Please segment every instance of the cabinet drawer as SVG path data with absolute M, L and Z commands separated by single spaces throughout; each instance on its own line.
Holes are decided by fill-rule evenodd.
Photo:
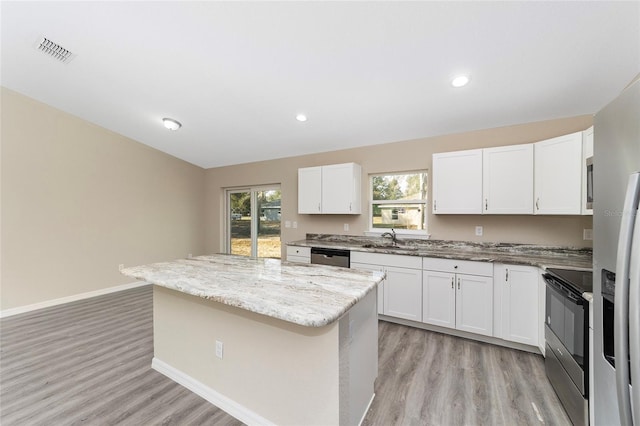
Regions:
M 290 256 L 305 257 L 310 259 L 311 252 L 310 254 L 311 247 L 289 246 L 288 244 L 287 249 L 287 257 L 288 259 Z
M 422 265 L 421 257 L 405 255 L 398 255 L 375 253 L 351 251 L 351 262 L 371 264 L 374 265 L 386 266 L 404 268 L 421 269 Z
M 447 272 L 464 274 L 485 276 L 492 277 L 493 275 L 493 264 L 486 262 L 481 262 L 460 260 L 433 258 L 423 258 L 423 263 L 422 268 L 426 270 Z
M 287 259 L 285 259 L 289 262 L 300 263 L 310 264 L 311 262 L 309 257 L 287 255 Z

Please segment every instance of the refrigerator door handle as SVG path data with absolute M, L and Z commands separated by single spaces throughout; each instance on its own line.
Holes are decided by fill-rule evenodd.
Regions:
M 617 250 L 615 299 L 614 320 L 614 351 L 616 362 L 615 372 L 616 376 L 616 383 L 620 421 L 622 425 L 632 425 L 632 417 L 629 387 L 629 365 L 626 361 L 629 356 L 629 342 L 627 338 L 629 331 L 629 271 L 635 221 L 635 213 L 637 212 L 640 195 L 640 173 L 633 173 L 629 177 L 623 210 Z
M 630 280 L 629 285 L 629 346 L 632 389 L 632 403 L 634 424 L 640 425 L 640 209 L 636 214 L 631 253 L 629 276 Z

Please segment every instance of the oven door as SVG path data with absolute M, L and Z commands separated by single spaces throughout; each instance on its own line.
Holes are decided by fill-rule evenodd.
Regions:
M 586 371 L 588 371 L 588 314 L 588 304 L 583 298 L 565 287 L 552 277 L 543 276 L 547 285 L 546 294 L 546 329 L 545 334 L 547 343 L 552 349 L 555 355 L 575 384 L 586 397 L 588 390 L 588 381 Z

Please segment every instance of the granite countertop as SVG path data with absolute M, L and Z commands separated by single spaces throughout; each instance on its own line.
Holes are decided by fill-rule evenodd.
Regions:
M 317 234 L 307 234 L 307 239 L 288 243 L 289 245 L 311 247 L 346 249 L 354 251 L 452 259 L 525 265 L 547 268 L 560 268 L 582 270 L 592 270 L 592 249 L 586 248 L 579 249 L 575 248 L 505 243 L 481 243 L 438 240 L 399 239 L 397 247 L 393 247 L 390 240 L 377 237 L 371 237 Z
M 259 259 L 219 254 L 125 268 L 120 271 L 124 275 L 188 294 L 304 326 L 321 327 L 330 324 L 338 319 L 378 284 L 385 276 L 381 273 L 317 265 L 294 264 L 274 259 Z

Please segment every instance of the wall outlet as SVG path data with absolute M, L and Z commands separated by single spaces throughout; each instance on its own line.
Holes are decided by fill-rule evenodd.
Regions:
M 345 223 L 343 227 L 344 231 L 349 231 L 349 224 L 347 223 Z
M 294 221 L 292 223 L 292 228 L 296 229 L 297 227 L 297 223 L 298 222 Z
M 289 220 L 285 221 L 285 228 L 290 228 L 291 226 L 291 221 L 287 221 Z
M 120 264 L 119 263 L 118 268 L 120 272 L 123 268 L 124 270 L 124 264 Z
M 583 229 L 583 240 L 593 240 L 593 230 L 591 229 Z
M 216 351 L 216 357 L 220 359 L 223 359 L 223 342 L 216 340 L 215 353 Z
M 188 253 L 188 256 L 187 256 L 190 260 L 193 256 L 192 253 Z
M 475 235 L 478 236 L 482 236 L 483 234 L 483 226 L 476 226 L 475 229 Z

